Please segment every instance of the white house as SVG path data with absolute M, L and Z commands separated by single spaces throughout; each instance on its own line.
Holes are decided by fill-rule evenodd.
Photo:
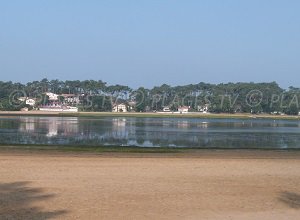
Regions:
M 79 95 L 71 94 L 63 94 L 60 96 L 64 97 L 64 101 L 67 103 L 78 104 L 80 103 L 80 100 Z
M 57 101 L 58 99 L 58 97 L 59 95 L 49 92 L 48 92 L 45 94 L 49 97 L 49 101 Z
M 26 97 L 19 97 L 18 100 L 22 102 L 26 102 L 24 101 L 28 98 Z
M 34 106 L 36 102 L 34 99 L 30 98 L 26 99 L 26 104 L 32 106 Z
M 171 112 L 170 108 L 168 107 L 164 107 L 163 110 L 163 112 Z
M 278 111 L 275 111 L 270 113 L 273 115 L 286 115 L 282 112 Z
M 76 107 L 69 106 L 57 104 L 48 104 L 50 105 L 45 105 L 39 106 L 39 110 L 41 111 L 58 112 L 78 112 L 78 108 Z
M 189 109 L 189 106 L 180 106 L 182 107 L 178 107 L 178 112 L 183 113 L 188 113 Z
M 206 104 L 202 106 L 197 106 L 197 109 L 199 112 L 206 113 L 209 111 L 209 106 L 210 105 Z
M 123 104 L 117 104 L 113 106 L 112 111 L 113 112 L 127 112 L 127 106 L 126 105 L 122 103 Z
M 26 97 L 22 97 L 18 98 L 19 101 L 24 102 L 25 102 L 26 105 L 34 106 L 36 102 L 35 99 Z

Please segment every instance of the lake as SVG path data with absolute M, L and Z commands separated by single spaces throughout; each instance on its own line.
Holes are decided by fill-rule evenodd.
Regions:
M 0 145 L 6 145 L 56 145 L 100 146 L 125 146 L 148 147 L 183 147 L 206 148 L 264 148 L 283 149 L 300 148 L 300 122 L 291 120 L 249 119 L 206 119 L 184 118 L 145 118 L 123 117 L 101 117 L 97 118 L 79 117 L 39 117 L 14 116 L 10 117 L 0 117 Z

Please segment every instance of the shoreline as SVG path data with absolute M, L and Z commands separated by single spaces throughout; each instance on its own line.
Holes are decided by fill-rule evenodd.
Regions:
M 4 146 L 0 146 L 0 155 L 38 155 L 49 156 L 72 157 L 121 157 L 128 158 L 126 157 L 143 158 L 201 158 L 230 159 L 247 159 L 251 158 L 260 159 L 300 159 L 300 149 L 209 149 L 205 148 L 201 149 L 189 148 L 145 148 L 123 147 L 79 147 L 57 146 Z
M 232 114 L 222 113 L 218 114 L 214 113 L 186 113 L 182 114 L 170 113 L 143 113 L 131 112 L 123 113 L 101 112 L 80 112 L 76 113 L 64 112 L 39 111 L 0 111 L 0 116 L 44 116 L 67 117 L 134 117 L 138 118 L 138 117 L 161 118 L 186 118 L 221 119 L 262 119 L 285 120 L 300 120 L 300 116 L 284 115 L 257 114 L 242 113 Z

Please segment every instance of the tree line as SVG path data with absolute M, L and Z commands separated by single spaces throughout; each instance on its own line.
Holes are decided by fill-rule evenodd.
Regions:
M 45 78 L 39 81 L 33 81 L 26 84 L 0 81 L 0 110 L 20 110 L 25 104 L 15 104 L 17 97 L 24 96 L 39 99 L 39 103 L 45 102 L 45 92 L 51 92 L 59 95 L 64 94 L 73 94 L 81 97 L 81 101 L 79 105 L 77 104 L 81 111 L 111 111 L 112 105 L 120 102 L 130 104 L 132 106 L 131 110 L 139 112 L 156 111 L 161 111 L 166 105 L 172 110 L 176 111 L 179 106 L 189 106 L 190 111 L 198 111 L 201 106 L 208 106 L 210 112 L 219 113 L 283 113 L 291 115 L 295 115 L 299 114 L 299 107 L 300 89 L 292 86 L 287 89 L 281 88 L 276 82 L 264 83 L 229 83 L 213 84 L 201 82 L 196 84 L 192 84 L 180 86 L 172 86 L 165 84 L 151 88 L 152 89 L 141 87 L 137 89 L 133 89 L 125 85 L 110 85 L 100 80 L 68 80 L 64 81 L 58 80 L 49 80 Z

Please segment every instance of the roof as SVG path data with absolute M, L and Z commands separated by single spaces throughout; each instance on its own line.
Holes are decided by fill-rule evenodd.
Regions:
M 68 97 L 72 97 L 77 96 L 79 95 L 73 94 L 62 94 L 59 96 Z
M 120 104 L 115 104 L 112 106 L 118 106 L 122 105 L 126 106 L 126 104 L 124 103 L 118 103 Z

